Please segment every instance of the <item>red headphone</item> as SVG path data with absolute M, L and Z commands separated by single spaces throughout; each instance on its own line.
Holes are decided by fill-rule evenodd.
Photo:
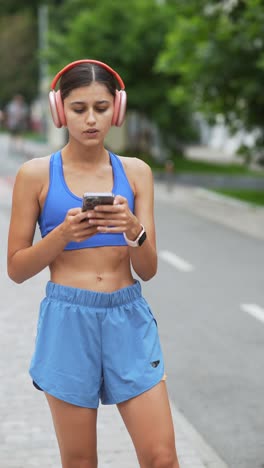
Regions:
M 77 65 L 84 63 L 90 63 L 99 65 L 111 73 L 116 79 L 121 89 L 116 91 L 114 103 L 114 111 L 112 121 L 112 125 L 117 127 L 121 126 L 124 120 L 125 116 L 126 109 L 127 97 L 125 90 L 125 86 L 123 81 L 116 71 L 114 71 L 111 67 L 100 61 L 87 59 L 75 61 L 66 66 L 60 71 L 56 75 L 52 81 L 51 86 L 51 90 L 49 93 L 49 100 L 50 108 L 54 124 L 57 128 L 61 128 L 62 126 L 66 126 L 66 120 L 64 112 L 64 108 L 60 90 L 55 91 L 56 84 L 63 74 Z

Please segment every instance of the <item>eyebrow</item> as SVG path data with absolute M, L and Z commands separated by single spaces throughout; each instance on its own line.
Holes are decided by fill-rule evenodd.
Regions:
M 81 105 L 86 104 L 86 102 L 84 101 L 74 101 L 69 104 L 74 105 L 76 105 L 74 104 Z M 96 101 L 95 104 L 98 105 L 107 103 L 107 104 L 111 101 L 105 100 L 99 100 L 101 101 Z

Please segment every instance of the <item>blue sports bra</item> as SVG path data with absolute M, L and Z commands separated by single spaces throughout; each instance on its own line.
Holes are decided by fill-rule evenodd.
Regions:
M 82 206 L 82 199 L 70 191 L 64 178 L 62 158 L 60 150 L 52 155 L 50 159 L 49 178 L 49 187 L 43 209 L 39 217 L 38 222 L 42 237 L 44 237 L 56 227 L 64 221 L 68 209 Z M 113 173 L 113 187 L 112 192 L 116 195 L 121 195 L 127 199 L 130 210 L 134 213 L 134 194 L 128 180 L 121 162 L 116 154 L 109 152 L 110 159 Z M 127 245 L 122 233 L 98 233 L 82 242 L 71 242 L 67 244 L 64 250 L 70 250 L 95 247 L 108 246 L 123 246 Z M 87 192 L 89 191 L 89 187 L 87 187 Z

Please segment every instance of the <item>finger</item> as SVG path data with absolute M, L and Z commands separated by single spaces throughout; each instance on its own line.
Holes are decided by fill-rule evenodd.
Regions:
M 115 226 L 119 225 L 122 226 L 127 225 L 127 219 L 125 216 L 123 219 L 119 217 L 117 218 L 111 217 L 113 218 L 105 219 L 93 219 L 89 220 L 89 225 L 94 226 Z
M 93 217 L 93 214 L 99 213 L 100 216 L 100 213 L 117 213 L 121 212 L 125 210 L 126 206 L 125 204 L 116 204 L 114 205 L 99 205 L 94 208 L 94 213 L 90 215 L 89 216 L 89 217 Z
M 78 228 L 76 232 L 87 232 L 87 230 L 96 230 L 97 225 L 90 223 L 88 219 L 84 219 L 80 224 L 81 230 L 78 226 Z
M 104 220 L 97 222 L 95 221 L 94 225 L 98 227 L 115 228 L 121 228 L 125 227 L 127 230 L 127 222 L 124 218 L 124 220 L 116 219 L 118 220 L 112 219 L 110 220 Z
M 108 227 L 110 226 L 97 226 L 97 230 L 98 232 L 111 233 L 122 233 L 126 231 L 126 225 L 124 224 L 125 225 L 114 226 Z
M 86 236 L 84 237 L 90 236 L 96 233 L 97 231 L 98 233 L 97 228 L 97 226 L 89 226 L 87 227 L 81 231 L 81 235 Z
M 71 216 L 74 216 L 80 213 L 82 213 L 82 211 L 80 207 L 76 208 L 72 208 L 68 210 L 67 214 Z
M 81 242 L 86 239 L 89 238 L 97 233 L 98 231 L 96 226 L 87 226 L 86 228 L 82 229 L 82 231 L 75 234 L 75 241 L 80 242 Z
M 81 212 L 74 215 L 68 215 L 66 219 L 68 219 L 68 222 L 72 225 L 78 225 L 79 223 L 84 221 L 88 219 L 86 215 Z
M 115 211 L 116 207 L 113 206 L 115 205 L 97 205 L 94 209 L 94 213 L 107 212 L 111 212 Z
M 114 201 L 114 205 L 122 204 L 127 203 L 127 199 L 124 197 L 120 195 L 116 195 Z
M 76 215 L 76 220 L 77 224 L 79 222 L 89 221 L 89 217 L 92 216 L 93 211 L 85 211 L 87 212 L 82 212 L 78 215 Z

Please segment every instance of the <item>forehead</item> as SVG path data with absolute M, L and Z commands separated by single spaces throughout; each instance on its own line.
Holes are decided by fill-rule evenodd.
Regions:
M 90 85 L 84 86 L 77 88 L 76 88 L 71 91 L 66 99 L 68 99 L 71 101 L 75 100 L 82 101 L 93 100 L 95 101 L 104 99 L 109 100 L 113 97 L 106 86 L 102 83 L 96 82 L 92 82 Z

